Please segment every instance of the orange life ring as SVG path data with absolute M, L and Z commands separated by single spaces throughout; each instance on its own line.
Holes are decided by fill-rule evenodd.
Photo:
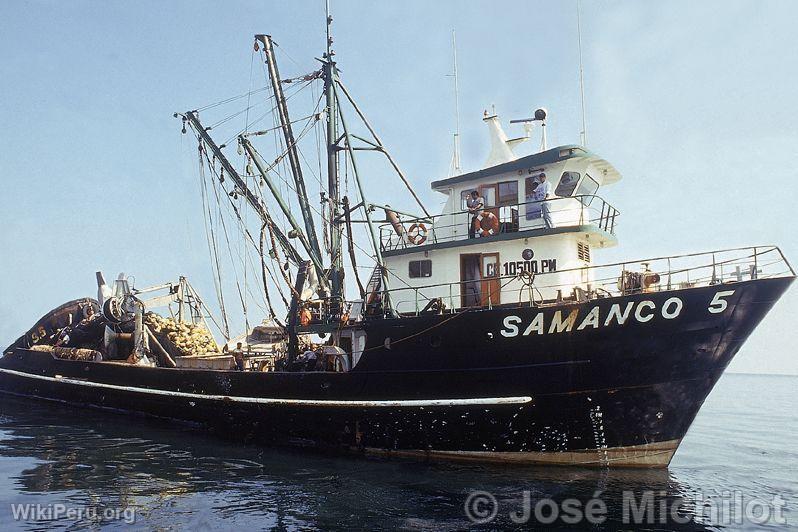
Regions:
M 479 232 L 482 237 L 490 236 L 498 233 L 500 224 L 497 216 L 489 211 L 484 211 L 473 219 L 473 224 L 475 232 Z
M 413 223 L 407 232 L 407 238 L 409 243 L 416 245 L 421 245 L 426 241 L 428 232 L 426 226 L 422 223 Z

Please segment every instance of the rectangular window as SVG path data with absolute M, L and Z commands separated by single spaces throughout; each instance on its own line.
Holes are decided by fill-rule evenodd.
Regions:
M 515 205 L 519 203 L 518 198 L 518 182 L 516 181 L 498 182 L 498 206 L 504 206 Z
M 479 187 L 479 192 L 480 196 L 484 199 L 484 207 L 496 207 L 497 205 L 496 199 L 497 193 L 497 189 L 496 185 L 484 185 Z
M 431 277 L 431 260 L 419 260 L 415 261 L 409 261 L 409 278 L 420 278 Z
M 468 201 L 470 197 L 471 190 L 461 191 L 461 211 L 467 211 L 468 209 Z

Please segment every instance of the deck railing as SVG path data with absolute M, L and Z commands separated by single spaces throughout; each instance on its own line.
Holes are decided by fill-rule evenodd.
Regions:
M 537 229 L 546 229 L 546 224 L 542 209 L 547 208 L 550 214 L 552 228 L 594 225 L 606 232 L 614 235 L 619 212 L 602 198 L 594 195 L 577 196 L 551 199 L 544 202 L 525 202 L 484 208 L 498 215 L 499 227 L 494 235 L 480 238 L 493 238 L 499 235 Z M 472 223 L 473 215 L 466 210 L 423 218 L 402 219 L 399 229 L 391 223 L 380 224 L 380 244 L 383 251 L 411 248 L 419 245 L 411 240 L 408 230 L 414 225 L 423 224 L 426 234 L 423 243 L 436 243 L 469 239 L 469 227 Z
M 423 286 L 394 288 L 388 292 L 392 308 L 402 314 L 419 314 L 433 299 L 439 299 L 449 311 L 471 307 L 491 307 L 498 304 L 526 304 L 532 306 L 544 306 L 637 293 L 689 288 L 758 279 L 795 276 L 795 272 L 777 246 L 763 246 L 730 249 L 665 257 L 661 257 L 533 274 L 525 271 L 512 275 L 498 276 L 490 279 L 498 280 L 499 294 L 482 293 L 483 285 L 488 291 L 493 283 L 483 283 L 488 279 L 435 284 Z M 479 287 L 478 303 L 465 305 L 463 295 L 469 288 Z M 637 284 L 634 279 L 640 280 L 643 273 L 648 284 Z M 563 282 L 570 272 L 570 279 L 579 278 L 579 282 Z

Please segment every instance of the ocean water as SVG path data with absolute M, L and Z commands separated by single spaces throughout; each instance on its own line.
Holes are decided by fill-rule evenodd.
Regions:
M 234 444 L 174 424 L 0 396 L 0 530 L 26 530 L 124 528 L 170 530 L 263 529 L 308 530 L 353 529 L 446 530 L 528 528 L 552 529 L 673 530 L 798 529 L 798 377 L 739 375 L 724 375 L 706 402 L 668 470 L 617 470 L 464 465 L 343 457 Z

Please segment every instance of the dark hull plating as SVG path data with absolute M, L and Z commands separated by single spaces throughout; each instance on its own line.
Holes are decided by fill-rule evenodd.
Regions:
M 780 278 L 603 299 L 549 308 L 509 307 L 365 322 L 368 344 L 357 366 L 348 373 L 300 372 L 265 373 L 134 367 L 123 364 L 59 360 L 46 353 L 12 347 L 0 361 L 0 392 L 195 422 L 234 437 L 278 444 L 305 444 L 408 453 L 440 454 L 451 457 L 601 465 L 666 466 L 709 392 L 750 333 L 794 279 Z M 551 322 L 557 310 L 564 316 L 577 311 L 571 329 L 558 332 Z M 608 319 L 613 305 L 632 309 L 623 324 Z M 719 291 L 730 292 L 721 311 L 710 312 Z M 538 327 L 530 327 L 539 312 L 545 315 Z M 674 297 L 682 301 L 676 316 L 676 303 L 666 303 Z

